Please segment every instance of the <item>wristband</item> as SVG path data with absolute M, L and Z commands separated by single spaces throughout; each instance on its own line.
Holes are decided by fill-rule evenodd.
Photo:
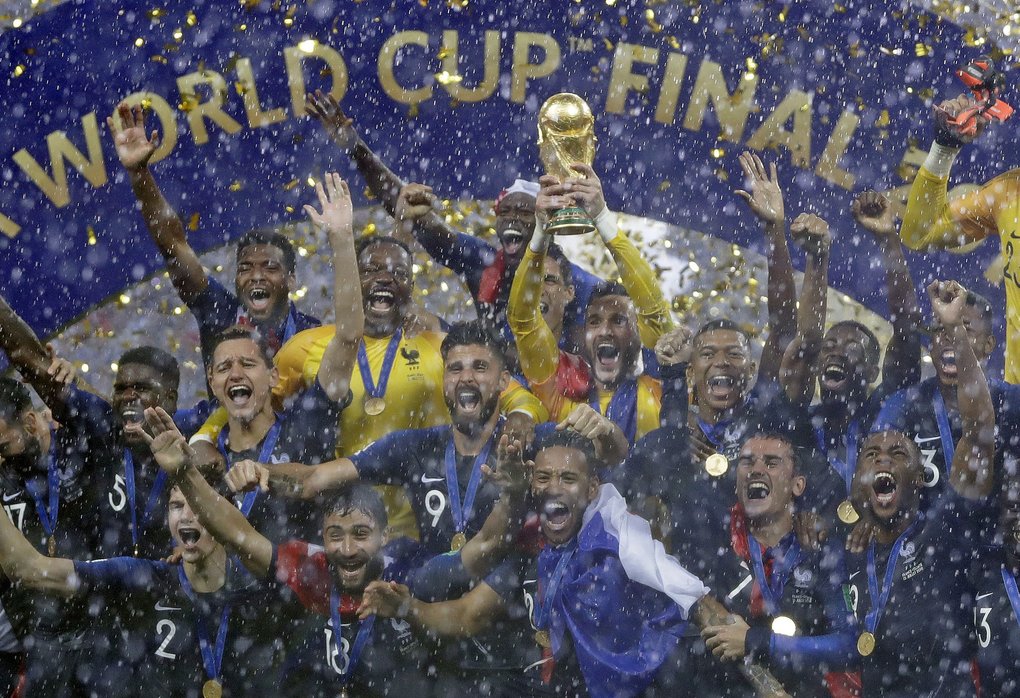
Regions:
M 601 238 L 607 243 L 616 237 L 618 233 L 618 216 L 606 206 L 595 218 L 594 222 Z
M 922 166 L 927 171 L 941 179 L 948 179 L 953 163 L 960 151 L 960 147 L 952 147 L 940 144 L 936 141 L 932 145 L 926 158 Z

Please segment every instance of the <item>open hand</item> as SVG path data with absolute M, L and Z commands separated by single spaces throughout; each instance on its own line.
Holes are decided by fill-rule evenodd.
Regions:
M 779 185 L 777 171 L 775 163 L 771 163 L 768 173 L 757 154 L 750 152 L 744 152 L 739 157 L 739 161 L 748 184 L 749 191 L 743 190 L 736 190 L 736 194 L 745 199 L 755 215 L 764 222 L 773 224 L 780 223 L 784 220 L 785 214 L 783 194 Z
M 146 137 L 144 108 L 140 105 L 130 106 L 123 102 L 117 106 L 117 112 L 122 124 L 121 130 L 116 128 L 112 117 L 107 117 L 107 125 L 114 137 L 115 148 L 119 159 L 124 168 L 130 171 L 140 170 L 146 167 L 150 159 L 159 145 L 159 136 L 157 131 L 153 130 L 150 137 Z
M 140 435 L 148 445 L 159 467 L 172 477 L 178 477 L 192 461 L 194 453 L 170 415 L 160 407 L 146 408 L 144 412 L 145 422 L 150 429 L 147 433 L 141 423 L 132 422 L 124 426 L 125 430 Z
M 358 609 L 359 620 L 364 620 L 373 614 L 385 618 L 404 618 L 409 611 L 412 598 L 408 587 L 397 582 L 376 580 L 368 584 L 363 593 L 361 603 Z
M 324 182 L 316 182 L 315 189 L 322 209 L 321 213 L 310 205 L 305 205 L 304 209 L 315 226 L 325 230 L 330 234 L 339 234 L 343 236 L 353 236 L 353 204 L 347 183 L 343 181 L 338 173 L 326 173 Z
M 500 436 L 497 446 L 496 458 L 493 466 L 482 464 L 481 469 L 486 478 L 499 486 L 502 490 L 514 493 L 522 493 L 526 491 L 529 483 L 529 471 L 534 465 L 532 461 L 524 462 L 521 443 L 505 433 Z

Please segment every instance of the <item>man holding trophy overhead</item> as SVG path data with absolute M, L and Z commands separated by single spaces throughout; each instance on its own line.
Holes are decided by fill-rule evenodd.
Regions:
M 586 402 L 620 426 L 630 443 L 657 426 L 662 385 L 652 375 L 638 375 L 642 345 L 651 351 L 660 337 L 674 328 L 670 310 L 650 266 L 627 236 L 619 233 L 615 214 L 606 205 L 600 180 L 592 168 L 595 147 L 594 120 L 588 105 L 575 94 L 558 94 L 549 98 L 539 111 L 539 149 L 547 173 L 540 179 L 541 189 L 536 200 L 536 228 L 513 281 L 507 315 L 518 346 L 521 365 L 535 395 L 541 399 L 554 419 L 561 419 L 579 403 Z M 586 307 L 582 353 L 590 368 L 591 381 L 579 398 L 572 388 L 572 367 L 585 363 L 582 358 L 558 350 L 556 285 L 563 285 L 561 266 L 552 261 L 563 254 L 555 246 L 550 250 L 550 235 L 571 235 L 597 231 L 618 265 L 622 284 L 604 282 L 596 287 Z

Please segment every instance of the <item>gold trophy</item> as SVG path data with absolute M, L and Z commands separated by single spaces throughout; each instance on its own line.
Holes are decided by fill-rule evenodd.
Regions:
M 538 132 L 539 155 L 547 174 L 555 176 L 562 181 L 581 174 L 571 168 L 572 164 L 583 163 L 591 166 L 594 160 L 596 139 L 594 131 L 594 118 L 589 106 L 580 96 L 569 93 L 560 93 L 548 98 L 539 111 Z M 571 206 L 553 211 L 545 228 L 546 233 L 556 235 L 576 235 L 594 232 L 596 228 L 593 220 L 582 207 Z

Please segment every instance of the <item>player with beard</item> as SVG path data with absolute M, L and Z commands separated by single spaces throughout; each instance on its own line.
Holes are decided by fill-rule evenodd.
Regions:
M 959 376 L 959 353 L 950 330 L 937 319 L 932 327 L 930 352 L 936 375 L 915 386 L 898 391 L 886 399 L 874 422 L 873 431 L 890 429 L 903 432 L 914 441 L 921 454 L 924 473 L 924 486 L 921 505 L 924 509 L 945 490 L 945 485 L 962 432 L 962 419 L 959 406 L 960 387 L 967 384 Z M 1020 387 L 986 377 L 995 407 L 997 472 L 1003 472 L 1001 465 L 1004 458 L 1015 458 L 1020 448 Z M 968 292 L 963 310 L 963 323 L 972 351 L 983 371 L 996 342 L 993 332 L 993 311 L 990 303 L 978 294 Z
M 350 382 L 351 400 L 340 416 L 337 456 L 349 456 L 393 432 L 448 424 L 449 416 L 443 393 L 444 368 L 441 347 L 444 335 L 429 331 L 413 332 L 403 329 L 413 288 L 412 261 L 407 247 L 392 237 L 374 236 L 361 238 L 355 247 L 365 325 L 364 337 L 358 350 L 357 367 Z M 273 393 L 281 401 L 313 383 L 326 348 L 336 331 L 332 325 L 301 332 L 274 357 L 281 377 Z M 544 421 L 547 415 L 540 402 L 512 379 L 500 399 L 500 411 L 506 415 L 506 430 L 522 441 L 530 442 L 534 424 Z M 400 487 L 388 487 L 384 492 L 392 531 L 413 538 L 418 534 L 413 510 Z M 203 427 L 197 438 L 216 442 L 218 427 L 226 420 L 222 412 Z
M 333 253 L 334 279 L 333 296 L 335 316 L 345 321 L 334 325 L 312 385 L 291 400 L 286 411 L 278 414 L 272 407 L 271 392 L 280 378 L 262 339 L 244 327 L 230 328 L 215 338 L 206 377 L 214 395 L 227 412 L 228 422 L 217 437 L 217 446 L 229 470 L 237 461 L 319 463 L 334 458 L 338 417 L 349 398 L 350 381 L 364 327 L 363 307 L 357 288 L 348 282 L 357 272 L 354 253 L 353 208 L 347 184 L 335 173 L 326 173 L 325 184 L 316 185 L 322 213 L 307 205 L 306 209 L 317 227 L 327 234 Z M 303 507 L 289 506 L 285 499 L 262 497 L 256 491 L 239 498 L 238 505 L 255 526 L 273 541 L 313 537 L 318 525 Z
M 554 176 L 545 175 L 536 201 L 537 223 L 525 256 L 514 279 L 508 315 L 520 355 L 520 363 L 533 391 L 554 416 L 566 413 L 580 400 L 587 400 L 623 428 L 630 442 L 658 425 L 659 384 L 649 376 L 636 377 L 637 359 L 642 344 L 650 350 L 659 338 L 674 327 L 670 311 L 651 267 L 625 235 L 619 233 L 616 216 L 606 205 L 600 180 L 590 166 L 580 164 L 573 166 L 580 176 L 561 182 Z M 542 279 L 550 239 L 543 231 L 550 211 L 574 205 L 582 206 L 595 222 L 600 236 L 619 267 L 624 290 L 604 283 L 595 288 L 586 307 L 584 352 L 594 380 L 587 395 L 577 395 L 579 357 L 571 355 L 557 347 L 562 333 L 562 314 L 559 301 L 574 294 L 572 286 L 550 284 Z
M 237 492 L 260 484 L 279 493 L 312 498 L 356 480 L 402 486 L 409 492 L 423 549 L 431 556 L 458 550 L 478 532 L 498 499 L 499 487 L 482 479 L 482 469 L 502 435 L 506 434 L 505 421 L 498 412 L 499 398 L 510 378 L 501 350 L 477 322 L 454 325 L 442 343 L 444 366 L 443 391 L 451 424 L 388 434 L 352 456 L 314 467 L 295 464 L 244 464 L 227 473 L 228 484 Z M 453 643 L 445 654 L 467 685 L 499 684 L 500 677 L 513 673 L 537 659 L 527 654 L 528 646 L 509 642 L 499 633 L 491 633 L 471 643 Z M 583 405 L 556 428 L 575 428 L 599 440 L 611 463 L 621 461 L 627 448 L 621 431 Z M 454 586 L 437 592 L 444 596 L 460 594 L 467 590 Z M 552 429 L 541 425 L 540 432 Z
M 963 147 L 980 137 L 988 123 L 988 117 L 980 112 L 972 115 L 973 131 L 968 134 L 961 133 L 960 126 L 951 122 L 958 114 L 981 107 L 971 96 L 964 95 L 933 106 L 935 138 L 930 150 L 912 185 L 900 233 L 905 244 L 913 250 L 937 250 L 965 246 L 992 236 L 999 237 L 1005 263 L 1004 276 L 1007 311 L 1006 315 L 1005 380 L 1012 385 L 1020 382 L 1020 258 L 1014 252 L 1018 235 L 1017 222 L 1020 218 L 1020 169 L 1009 170 L 970 192 L 949 202 L 947 187 L 953 162 Z
M 277 579 L 291 588 L 300 604 L 317 615 L 307 623 L 308 635 L 300 654 L 291 657 L 284 676 L 284 685 L 295 689 L 296 695 L 431 695 L 431 674 L 418 642 L 406 621 L 377 618 L 367 613 L 358 616 L 362 592 L 372 580 L 406 581 L 409 571 L 419 563 L 416 546 L 405 539 L 387 542 L 385 509 L 377 493 L 358 483 L 328 499 L 323 509 L 322 547 L 297 540 L 277 546 L 254 529 L 237 509 L 221 497 L 199 475 L 179 434 L 176 449 L 166 448 L 168 457 L 160 460 L 185 493 L 204 526 L 259 579 Z M 500 459 L 495 468 L 484 468 L 485 474 L 498 484 L 502 491 L 491 518 L 462 551 L 479 565 L 491 564 L 506 546 L 510 522 L 518 520 L 522 508 L 523 466 L 512 472 L 502 464 L 514 465 L 502 455 L 509 447 L 504 436 Z M 150 411 L 147 416 L 171 433 L 174 426 L 159 411 Z M 321 639 L 325 630 L 325 652 Z
M 706 682 L 715 677 L 718 691 L 736 683 L 731 662 L 752 658 L 766 665 L 792 696 L 848 695 L 830 692 L 830 682 L 846 685 L 846 675 L 829 673 L 855 663 L 856 623 L 846 598 L 847 580 L 841 544 L 814 550 L 801 546 L 793 523 L 798 502 L 807 484 L 800 468 L 801 454 L 785 435 L 762 433 L 745 440 L 736 463 L 736 502 L 731 509 L 725 553 L 717 556 L 717 548 L 689 548 L 682 537 L 676 554 L 684 565 L 689 558 L 701 558 L 700 563 L 688 567 L 698 570 L 706 584 L 717 591 L 733 614 L 728 623 L 703 628 L 702 635 L 709 650 L 729 666 L 714 663 L 701 677 Z M 714 525 L 726 527 L 720 515 Z
M 963 696 L 977 693 L 971 676 L 971 661 L 975 648 L 971 631 L 972 611 L 966 580 L 970 549 L 979 541 L 975 523 L 993 488 L 994 411 L 987 383 L 965 326 L 968 291 L 955 282 L 933 282 L 928 288 L 933 310 L 955 350 L 959 382 L 958 405 L 963 427 L 950 470 L 948 488 L 926 512 L 919 508 L 924 469 L 921 455 L 912 440 L 901 432 L 885 431 L 870 434 L 861 446 L 851 495 L 854 507 L 876 532 L 865 553 L 852 553 L 846 557 L 851 587 L 850 596 L 862 629 L 856 646 L 861 655 L 863 691 L 868 696 L 898 697 L 942 695 Z
M 917 383 L 920 377 L 920 315 L 917 296 L 896 230 L 895 216 L 887 199 L 881 194 L 869 191 L 861 194 L 853 201 L 852 210 L 856 221 L 875 236 L 881 248 L 886 270 L 887 295 L 893 330 L 881 367 L 882 381 L 869 395 L 869 387 L 878 379 L 881 348 L 873 332 L 857 321 L 850 320 L 834 323 L 825 334 L 818 363 L 818 388 L 821 401 L 811 409 L 812 422 L 821 449 L 844 480 L 849 493 L 859 441 L 868 432 L 883 403 L 893 392 Z M 845 523 L 856 521 L 856 514 L 844 510 Z
M 117 107 L 120 129 L 110 117 L 107 122 L 114 139 L 117 154 L 129 178 L 150 235 L 166 261 L 170 278 L 182 301 L 191 311 L 199 325 L 204 363 L 208 364 L 211 349 L 209 344 L 218 333 L 236 324 L 249 324 L 258 329 L 273 352 L 298 332 L 321 324 L 319 320 L 298 311 L 289 298 L 290 291 L 296 289 L 294 248 L 284 236 L 272 231 L 258 230 L 246 234 L 236 244 L 236 269 L 233 294 L 207 274 L 195 250 L 189 245 L 182 221 L 163 196 L 148 165 L 159 144 L 158 133 L 146 134 L 144 107 L 122 103 Z
M 544 649 L 543 675 L 555 695 L 607 697 L 675 695 L 680 686 L 688 686 L 700 695 L 703 687 L 690 665 L 691 637 L 698 632 L 686 624 L 687 615 L 700 627 L 726 622 L 727 611 L 707 595 L 707 587 L 685 570 L 652 539 L 648 522 L 628 512 L 626 503 L 612 485 L 600 485 L 597 473 L 602 468 L 591 442 L 573 431 L 551 433 L 539 439 L 531 480 L 533 501 L 539 512 L 544 548 L 516 574 L 491 574 L 470 593 L 454 601 L 432 603 L 412 597 L 411 590 L 396 584 L 372 584 L 365 592 L 366 609 L 391 617 L 405 617 L 418 627 L 441 636 L 469 636 L 484 630 L 500 617 L 501 605 L 511 606 L 523 597 L 535 630 L 534 641 Z M 760 696 L 789 697 L 767 671 L 750 662 L 740 665 Z
M 435 198 L 430 187 L 418 184 L 407 185 L 381 161 L 359 136 L 351 119 L 347 117 L 333 96 L 318 91 L 306 97 L 306 110 L 318 119 L 333 141 L 353 159 L 372 192 L 398 221 L 415 220 L 415 237 L 431 257 L 463 278 L 475 302 L 479 317 L 488 330 L 498 333 L 510 345 L 513 340 L 505 315 L 512 281 L 535 226 L 535 198 L 539 188 L 533 183 L 518 179 L 497 197 L 494 207 L 499 248 L 477 237 L 456 231 L 432 208 Z M 572 266 L 576 296 L 566 309 L 564 343 L 568 348 L 580 331 L 589 294 L 599 279 L 580 267 Z
M 977 647 L 977 659 L 982 694 L 990 696 L 1007 696 L 1020 694 L 1020 592 L 1017 587 L 1020 576 L 1020 484 L 1015 473 L 1008 473 L 1008 482 L 1002 489 L 999 502 L 1000 510 L 995 545 L 981 545 L 977 550 L 977 559 L 971 574 L 974 598 L 973 618 Z
M 134 557 L 120 557 L 91 561 L 44 555 L 33 547 L 6 516 L 0 516 L 0 565 L 8 579 L 40 596 L 78 599 L 103 598 L 131 622 L 123 627 L 132 655 L 120 681 L 104 686 L 102 695 L 189 697 L 267 695 L 278 692 L 277 667 L 284 648 L 283 641 L 291 632 L 290 617 L 265 613 L 266 605 L 281 594 L 275 583 L 255 581 L 200 524 L 178 486 L 170 486 L 165 527 L 180 546 L 181 565 Z M 130 426 L 140 439 L 152 442 L 156 453 L 165 447 L 180 452 L 186 443 L 167 414 L 159 410 L 166 425 L 155 426 L 156 441 L 137 424 Z M 170 428 L 180 441 L 170 443 L 168 437 L 158 435 Z

